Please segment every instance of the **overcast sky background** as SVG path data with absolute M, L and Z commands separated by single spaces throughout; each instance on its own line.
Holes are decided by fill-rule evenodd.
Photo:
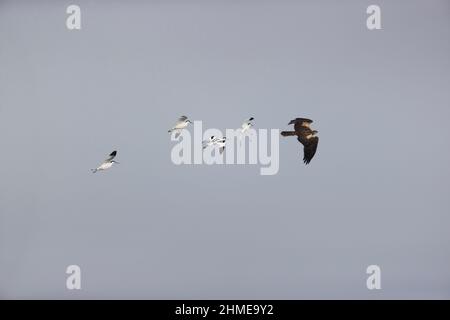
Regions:
M 447 0 L 412 1 L 78 1 L 0 1 L 0 298 L 134 298 L 337 299 L 450 298 L 450 147 L 450 4 Z M 296 117 L 311 117 L 321 137 L 318 152 L 309 166 L 303 166 L 301 147 L 294 137 L 280 139 L 280 170 L 276 176 L 260 176 L 259 165 L 174 166 L 169 157 L 173 144 L 167 131 L 181 114 L 203 121 L 204 128 L 235 128 L 252 115 L 257 128 L 287 129 L 289 120 Z M 366 6 L 376 3 L 382 8 L 382 31 L 369 31 L 366 27 Z M 82 268 L 82 291 L 67 291 L 65 268 L 74 263 Z M 75 3 L 82 8 L 82 31 L 66 30 L 66 6 Z M 369 291 L 366 287 L 366 266 L 377 263 L 382 269 L 382 290 Z M 93 175 L 90 170 L 117 148 L 119 165 L 106 172 Z

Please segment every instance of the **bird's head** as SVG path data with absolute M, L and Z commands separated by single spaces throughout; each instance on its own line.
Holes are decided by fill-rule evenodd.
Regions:
M 185 123 L 189 124 L 189 123 L 193 124 L 192 123 L 188 118 L 187 120 L 186 118 Z
M 120 163 L 114 160 L 110 161 L 113 163 L 115 163 L 120 164 Z

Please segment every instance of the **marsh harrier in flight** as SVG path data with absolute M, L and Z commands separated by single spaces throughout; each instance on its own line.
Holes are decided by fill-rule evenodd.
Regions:
M 303 160 L 305 164 L 309 164 L 311 160 L 314 156 L 316 152 L 319 140 L 320 139 L 316 135 L 319 131 L 312 130 L 310 126 L 313 121 L 309 119 L 303 118 L 297 118 L 290 121 L 288 125 L 294 124 L 294 131 L 282 131 L 281 134 L 283 136 L 297 136 L 298 141 L 303 144 L 304 148 L 304 156 Z

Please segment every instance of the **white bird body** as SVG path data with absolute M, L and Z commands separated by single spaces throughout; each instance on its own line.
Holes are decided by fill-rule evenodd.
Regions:
M 108 163 L 103 163 L 97 168 L 96 169 L 97 171 L 101 170 L 105 170 L 111 168 L 113 164 L 113 162 L 106 162 Z
M 214 140 L 217 139 L 213 136 L 211 136 L 208 140 L 204 140 L 202 143 L 203 149 L 204 149 L 214 144 Z
M 217 139 L 215 143 L 217 146 L 221 147 L 225 147 L 226 139 L 225 137 L 221 139 Z
M 242 145 L 242 140 L 246 135 L 250 128 L 253 127 L 253 123 L 251 122 L 255 119 L 252 117 L 250 118 L 244 122 L 238 130 L 239 130 L 241 134 L 239 137 L 239 144 Z
M 252 117 L 250 118 L 243 123 L 240 129 L 242 134 L 245 134 L 253 125 L 253 123 L 251 121 L 255 119 Z
M 115 157 L 117 153 L 117 151 L 113 151 L 109 156 L 101 165 L 94 169 L 91 169 L 92 172 L 95 173 L 98 171 L 101 171 L 106 170 L 112 167 L 114 163 L 120 163 L 112 159 L 116 158 Z
M 203 149 L 204 149 L 210 146 L 218 146 L 220 154 L 222 154 L 225 148 L 226 138 L 227 137 L 220 138 L 214 137 L 216 136 L 212 136 L 207 140 L 203 141 Z
M 190 123 L 193 123 L 185 116 L 181 116 L 177 121 L 173 127 L 168 131 L 169 133 L 176 132 L 175 137 L 176 139 L 180 135 L 182 130 L 186 128 Z
M 186 122 L 182 122 L 176 123 L 176 125 L 170 130 L 174 131 L 172 130 L 181 130 L 187 127 L 189 123 L 190 122 L 188 122 L 184 121 Z

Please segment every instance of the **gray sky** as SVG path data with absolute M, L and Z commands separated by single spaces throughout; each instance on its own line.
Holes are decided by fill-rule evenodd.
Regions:
M 449 170 L 450 62 L 450 6 L 447 0 L 421 1 L 126 1 L 0 1 L 0 298 L 176 298 L 335 299 L 450 298 Z M 280 172 L 273 176 L 259 176 L 259 165 L 211 166 L 175 166 L 170 160 L 171 142 L 167 131 L 182 113 L 194 120 L 203 120 L 204 127 L 235 128 L 252 115 L 258 128 L 287 129 L 289 120 L 299 116 L 312 118 L 321 136 L 318 152 L 309 166 L 302 165 L 300 144 L 293 138 L 280 139 Z M 75 3 L 82 9 L 82 31 L 68 31 L 65 25 L 67 5 Z M 82 291 L 67 291 L 65 268 L 74 263 L 82 268 Z M 375 3 L 382 7 L 382 31 L 366 30 L 366 7 Z M 366 266 L 377 263 L 382 269 L 382 290 L 369 291 L 366 287 Z M 119 165 L 94 176 L 89 170 L 113 150 L 117 148 Z

